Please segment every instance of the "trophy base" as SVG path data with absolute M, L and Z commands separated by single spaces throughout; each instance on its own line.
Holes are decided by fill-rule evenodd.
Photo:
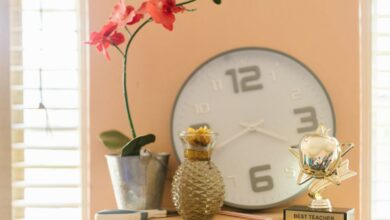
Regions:
M 313 199 L 309 205 L 310 208 L 315 209 L 332 209 L 331 203 L 329 199 Z
M 293 206 L 286 209 L 284 209 L 284 220 L 354 220 L 354 210 L 353 208 L 349 209 L 338 208 L 324 209 L 314 209 L 309 207 L 303 206 Z

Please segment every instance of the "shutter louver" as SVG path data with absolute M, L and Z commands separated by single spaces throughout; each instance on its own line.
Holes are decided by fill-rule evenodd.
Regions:
M 390 0 L 372 0 L 372 77 L 372 154 L 372 220 L 386 220 L 390 219 L 390 214 L 388 211 L 390 204 L 390 154 Z
M 80 109 L 81 91 L 79 87 L 80 83 L 80 50 L 79 9 L 77 0 L 11 0 L 11 44 L 10 53 L 11 65 L 10 69 L 11 73 L 12 149 L 12 172 L 13 220 L 73 220 L 82 219 L 82 188 L 81 165 L 81 128 Z

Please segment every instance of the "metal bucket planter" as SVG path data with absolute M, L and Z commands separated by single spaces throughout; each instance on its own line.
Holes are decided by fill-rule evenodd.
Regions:
M 169 153 L 160 153 L 158 154 L 153 154 L 148 157 L 133 156 L 123 157 L 116 155 L 106 155 L 108 165 L 111 178 L 116 201 L 118 209 L 144 210 L 149 209 L 160 209 L 164 188 L 165 180 L 167 172 L 169 157 Z

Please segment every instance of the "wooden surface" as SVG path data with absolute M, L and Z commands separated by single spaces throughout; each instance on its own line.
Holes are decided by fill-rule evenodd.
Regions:
M 240 219 L 244 219 L 242 218 L 233 217 L 218 215 L 212 220 L 229 220 Z M 170 217 L 168 218 L 164 218 L 162 219 L 173 220 L 180 220 L 183 218 L 179 217 Z
M 248 218 L 244 218 L 234 217 L 222 215 L 216 215 L 213 220 L 233 220 L 246 219 L 250 219 Z M 283 219 L 283 215 L 281 214 L 270 214 L 272 215 L 267 215 L 267 217 L 271 217 L 274 220 L 281 220 Z M 175 217 L 159 218 L 157 219 L 161 220 L 179 220 L 183 219 L 179 216 Z
M 222 211 L 231 212 L 239 214 L 249 215 L 251 216 L 258 217 L 262 216 L 267 217 L 269 217 L 264 219 L 267 220 L 283 220 L 283 209 L 289 207 L 287 206 L 282 206 L 275 208 L 268 209 L 260 211 L 245 211 L 238 209 L 226 206 L 222 206 Z M 259 218 L 251 218 L 233 217 L 219 214 L 215 216 L 213 220 L 225 220 L 244 219 L 248 219 L 246 220 L 254 219 L 259 220 Z M 159 220 L 179 220 L 183 219 L 179 216 L 174 216 L 176 217 L 159 218 Z M 171 206 L 167 207 L 164 207 L 164 209 L 169 210 L 175 210 L 175 208 Z

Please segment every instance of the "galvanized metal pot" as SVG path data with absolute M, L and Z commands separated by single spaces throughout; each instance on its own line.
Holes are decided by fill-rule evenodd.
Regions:
M 167 172 L 169 157 L 169 153 L 159 153 L 157 154 L 152 154 L 148 156 L 136 156 L 122 157 L 118 155 L 106 155 L 116 201 L 118 209 L 144 210 L 147 209 L 160 209 L 164 188 L 165 180 Z

